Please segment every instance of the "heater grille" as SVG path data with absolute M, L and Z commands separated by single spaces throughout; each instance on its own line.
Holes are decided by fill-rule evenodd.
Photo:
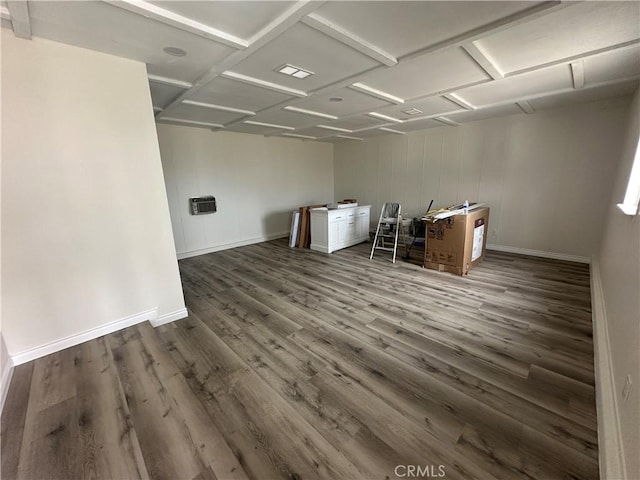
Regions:
M 201 197 L 193 197 L 189 199 L 190 206 L 190 210 L 192 215 L 198 215 L 212 213 L 217 211 L 216 201 L 214 196 L 203 196 Z

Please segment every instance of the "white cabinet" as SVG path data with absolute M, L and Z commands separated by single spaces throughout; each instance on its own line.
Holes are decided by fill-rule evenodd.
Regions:
M 360 206 L 348 208 L 331 210 L 324 208 L 311 209 L 311 249 L 327 253 L 354 245 L 368 240 L 370 216 L 370 206 Z

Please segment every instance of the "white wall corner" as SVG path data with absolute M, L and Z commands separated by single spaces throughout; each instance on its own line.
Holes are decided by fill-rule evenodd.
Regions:
M 3 409 L 4 405 L 9 389 L 10 384 L 14 369 L 14 365 L 12 359 L 7 359 L 9 360 L 2 365 L 2 373 L 0 387 L 0 413 Z
M 178 310 L 165 314 L 158 316 L 154 319 L 150 320 L 151 325 L 154 327 L 158 327 L 165 324 L 185 318 L 188 316 L 188 312 L 186 308 L 183 308 Z
M 32 348 L 11 356 L 14 365 L 19 365 L 85 342 L 117 331 L 145 321 L 153 322 L 158 318 L 157 311 L 157 307 L 153 309 L 141 312 L 88 330 L 53 341 L 37 347 Z
M 605 301 L 598 256 L 594 255 L 590 264 L 594 357 L 598 436 L 600 479 L 616 479 L 623 480 L 627 479 L 626 472 L 621 428 L 609 339 Z

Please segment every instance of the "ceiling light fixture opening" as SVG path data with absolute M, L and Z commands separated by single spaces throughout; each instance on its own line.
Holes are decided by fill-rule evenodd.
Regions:
M 422 114 L 424 112 L 416 108 L 410 108 L 412 109 L 404 110 L 403 109 L 403 113 L 404 113 L 411 116 L 416 115 Z
M 329 101 L 332 102 L 339 102 L 343 101 L 343 98 L 341 97 L 333 97 L 329 98 Z
M 314 74 L 313 72 L 288 64 L 286 64 L 274 69 L 279 73 L 296 78 L 300 79 L 304 79 Z
M 182 57 L 187 55 L 186 51 L 180 48 L 171 46 L 167 46 L 163 48 L 163 52 L 164 52 L 169 55 L 178 57 Z

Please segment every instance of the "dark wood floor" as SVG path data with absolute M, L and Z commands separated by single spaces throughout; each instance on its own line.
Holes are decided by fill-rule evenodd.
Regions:
M 155 329 L 144 323 L 17 367 L 2 416 L 2 479 L 144 478 L 191 479 L 377 479 L 443 476 L 448 479 L 595 479 L 598 473 L 592 337 L 588 265 L 489 252 L 484 263 L 464 278 L 426 270 L 407 262 L 390 263 L 384 254 L 370 262 L 366 244 L 327 255 L 287 247 L 285 241 L 272 241 L 180 261 L 189 318 Z

